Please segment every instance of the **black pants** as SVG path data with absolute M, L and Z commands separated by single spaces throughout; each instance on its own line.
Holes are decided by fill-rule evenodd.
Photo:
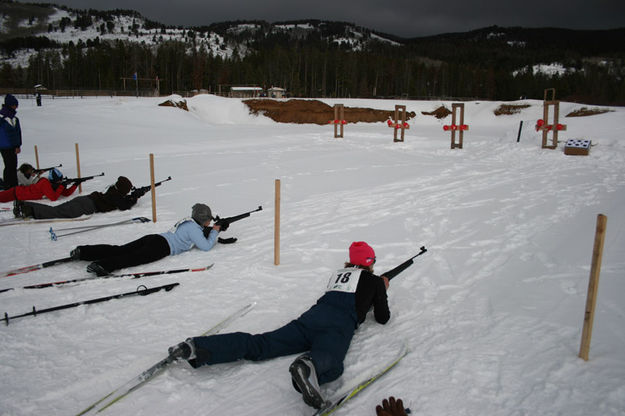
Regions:
M 15 152 L 15 147 L 10 149 L 2 149 L 1 152 L 4 164 L 3 178 L 5 190 L 17 186 L 17 168 L 18 158 Z
M 80 252 L 80 260 L 86 260 L 95 261 L 103 267 L 106 271 L 111 272 L 123 268 L 154 262 L 171 254 L 168 242 L 163 236 L 156 234 L 150 234 L 121 246 L 104 244 L 96 245 L 87 245 L 79 246 Z
M 32 208 L 32 214 L 33 218 L 38 219 L 63 218 L 76 218 L 84 215 L 96 213 L 96 206 L 89 196 L 78 196 L 68 201 L 58 205 L 49 205 L 32 202 L 24 202 L 24 205 Z

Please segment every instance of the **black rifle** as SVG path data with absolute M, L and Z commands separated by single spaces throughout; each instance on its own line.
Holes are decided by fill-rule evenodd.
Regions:
M 220 231 L 226 231 L 230 224 L 231 223 L 238 221 L 244 218 L 248 217 L 254 212 L 261 211 L 263 206 L 259 206 L 257 209 L 241 214 L 235 216 L 223 218 L 217 216 L 214 218 L 215 224 L 221 226 Z M 207 237 L 212 229 L 212 227 L 204 227 L 203 232 L 205 237 Z
M 138 187 L 138 188 L 133 186 L 132 189 L 132 194 L 130 195 L 137 196 L 137 199 L 138 198 L 142 196 L 151 189 L 151 185 L 147 185 L 147 186 Z M 160 186 L 162 183 L 168 181 L 172 179 L 169 175 L 168 178 L 154 184 L 154 187 Z
M 426 246 L 422 246 L 419 253 L 409 259 L 393 269 L 381 274 L 381 276 L 386 276 L 390 280 L 402 272 L 414 263 L 413 259 L 427 252 Z
M 96 177 L 104 176 L 104 172 L 101 173 L 101 174 L 83 177 L 75 178 L 63 178 L 61 182 L 62 185 L 66 186 L 72 183 L 76 185 L 78 185 L 84 182 L 92 179 Z
M 33 173 L 37 175 L 51 170 L 60 167 L 62 167 L 62 164 L 57 165 L 59 166 L 54 166 L 46 168 L 38 169 L 34 169 Z

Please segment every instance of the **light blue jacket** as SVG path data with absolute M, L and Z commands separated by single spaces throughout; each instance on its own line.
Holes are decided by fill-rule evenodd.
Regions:
M 169 231 L 161 234 L 167 241 L 170 247 L 170 255 L 176 255 L 189 250 L 195 246 L 201 250 L 208 251 L 216 244 L 219 232 L 215 230 L 211 230 L 208 238 L 204 237 L 203 232 L 203 228 L 192 219 L 188 219 L 180 222 Z

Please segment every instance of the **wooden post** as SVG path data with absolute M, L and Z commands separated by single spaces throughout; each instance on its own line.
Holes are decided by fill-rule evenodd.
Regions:
M 579 357 L 588 361 L 589 353 L 597 296 L 599 279 L 603 250 L 607 221 L 607 217 L 600 213 L 597 218 L 596 230 L 592 258 L 590 277 L 585 310 L 582 336 Z
M 405 133 L 406 125 L 406 105 L 395 105 L 394 119 L 395 125 L 393 126 L 394 130 L 394 142 L 404 142 Z M 397 131 L 401 128 L 401 135 L 399 140 L 397 136 L 398 136 Z
M 458 148 L 462 149 L 463 147 L 464 118 L 464 103 L 452 103 L 452 114 L 451 137 L 451 149 Z M 456 124 L 457 108 L 459 111 L 459 122 Z M 455 135 L 457 129 L 458 131 L 458 141 L 456 144 Z
M 276 178 L 275 183 L 275 206 L 274 229 L 274 265 L 280 265 L 280 197 L 280 180 Z
M 334 126 L 334 138 L 343 138 L 344 130 L 344 104 L 334 104 L 334 121 L 333 119 Z M 338 132 L 339 126 L 340 124 L 340 135 Z
M 38 150 L 37 145 L 34 145 L 35 158 L 36 162 L 36 168 L 39 169 L 40 167 L 39 163 Z
M 76 160 L 77 170 L 77 177 L 80 178 L 81 176 L 80 166 L 79 153 L 79 147 L 78 143 L 75 143 Z M 78 187 L 79 193 L 82 193 L 82 184 L 79 184 Z
M 558 132 L 561 130 L 566 130 L 566 125 L 559 123 L 559 101 L 555 99 L 555 88 L 544 89 L 543 114 L 542 125 L 538 126 L 537 129 L 542 130 L 542 148 L 546 148 L 553 149 L 557 148 L 558 140 Z M 549 121 L 549 107 L 553 107 L 554 118 L 551 125 Z M 548 139 L 549 131 L 552 131 L 552 142 L 549 146 Z M 548 92 L 551 92 L 551 100 L 547 100 Z
M 154 156 L 151 152 L 149 155 L 150 165 L 150 174 L 151 188 L 152 210 L 152 219 L 153 223 L 157 223 L 156 210 L 155 188 L 154 169 Z

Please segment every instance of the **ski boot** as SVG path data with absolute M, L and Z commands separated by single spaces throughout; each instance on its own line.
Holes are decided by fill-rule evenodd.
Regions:
M 192 338 L 187 338 L 185 341 L 178 344 L 169 348 L 168 351 L 169 356 L 173 359 L 181 358 L 185 360 L 193 360 L 196 356 L 195 350 L 195 346 L 194 342 Z
M 80 247 L 76 247 L 76 248 L 70 251 L 70 257 L 74 260 L 80 260 L 80 255 L 81 255 L 80 251 Z
M 325 405 L 325 401 L 321 393 L 314 365 L 309 355 L 305 354 L 296 359 L 289 367 L 289 371 L 291 374 L 293 385 L 297 391 L 301 393 L 306 404 L 316 409 L 320 409 Z
M 110 274 L 106 269 L 96 262 L 92 262 L 87 266 L 87 270 L 89 273 L 93 273 L 100 277 L 106 276 Z

